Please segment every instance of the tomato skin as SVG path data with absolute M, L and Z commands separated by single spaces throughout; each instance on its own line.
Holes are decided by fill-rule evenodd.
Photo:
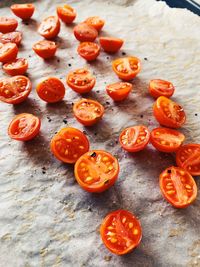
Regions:
M 200 144 L 187 144 L 182 146 L 178 149 L 178 150 L 176 154 L 176 162 L 179 167 L 184 169 L 194 176 L 199 176 L 200 174 Z
M 28 61 L 26 59 L 22 58 L 18 58 L 13 61 L 6 63 L 3 65 L 3 70 L 9 75 L 14 76 L 18 75 L 22 75 L 27 71 L 28 67 Z
M 170 98 L 174 93 L 175 89 L 172 83 L 164 80 L 158 79 L 153 79 L 155 80 L 151 80 L 149 84 L 149 92 L 151 96 L 157 99 L 158 97 L 163 96 Z
M 36 91 L 39 97 L 44 101 L 48 103 L 55 103 L 60 101 L 64 98 L 65 92 L 65 88 L 61 80 L 55 77 L 49 77 L 38 84 L 36 88 Z
M 1 34 L 0 32 L 0 43 L 4 44 L 7 43 L 14 43 L 18 46 L 20 45 L 22 38 L 22 33 L 17 31 L 13 31 L 15 32 L 5 33 L 7 34 Z
M 112 64 L 113 71 L 116 73 L 119 78 L 125 81 L 129 81 L 136 77 L 137 75 L 141 70 L 141 62 L 138 58 L 134 57 L 125 57 L 123 58 L 119 58 L 113 61 Z
M 40 130 L 41 122 L 39 118 L 31 114 L 27 113 L 23 113 L 14 117 L 14 118 L 11 122 L 8 128 L 8 134 L 10 137 L 11 138 L 18 141 L 28 141 L 34 138 L 38 134 Z M 32 129 L 30 133 L 30 125 L 28 129 L 29 131 L 29 132 L 25 134 L 24 132 L 16 134 L 16 130 L 20 129 L 17 127 L 19 123 L 22 120 L 26 121 L 21 123 L 23 124 L 22 125 L 26 122 L 27 122 L 27 127 L 24 127 L 25 130 L 28 126 L 28 122 L 34 121 L 35 124 L 33 129 L 31 128 Z
M 29 3 L 27 4 L 17 4 L 11 5 L 11 9 L 12 11 L 15 15 L 23 20 L 26 20 L 31 18 L 34 12 L 35 8 L 33 4 Z
M 41 23 L 38 29 L 38 33 L 46 39 L 51 39 L 56 38 L 60 31 L 60 22 L 58 18 L 59 17 L 54 16 L 50 16 L 46 18 L 41 22 Z
M 5 63 L 10 62 L 8 61 L 12 61 L 16 59 L 18 52 L 18 48 L 16 44 L 15 43 L 11 43 L 1 44 L 0 42 L 0 62 Z
M 109 37 L 100 37 L 99 39 L 101 47 L 102 47 L 105 52 L 110 53 L 115 53 L 119 51 L 122 46 L 124 42 L 123 40 L 119 38 Z
M 16 20 L 12 18 L 4 17 L 0 17 L 0 32 L 4 34 L 7 33 L 15 31 L 16 27 L 17 29 L 18 24 L 17 20 Z
M 182 107 L 177 103 L 163 96 L 160 96 L 156 101 L 153 106 L 153 112 L 156 119 L 161 125 L 171 128 L 179 128 L 184 124 L 186 120 L 186 116 L 184 111 Z M 168 109 L 167 110 L 171 112 L 167 115 L 164 109 Z M 172 115 L 171 111 L 169 109 L 170 107 L 174 112 Z M 179 120 L 176 120 L 177 116 L 179 116 Z M 174 119 L 172 116 L 173 115 L 176 117 Z M 180 117 L 181 114 L 181 119 Z M 164 106 L 165 104 L 165 108 Z
M 64 5 L 63 7 L 59 6 L 58 8 L 57 6 L 57 14 L 58 16 L 64 23 L 69 24 L 70 24 L 75 20 L 76 16 L 76 12 L 72 7 L 68 5 Z
M 142 237 L 142 230 L 140 222 L 133 214 L 126 210 L 117 210 L 108 214 L 104 219 L 101 225 L 100 229 L 100 233 L 102 240 L 104 244 L 107 248 L 109 250 L 113 253 L 117 255 L 124 255 L 131 252 L 134 249 L 140 244 Z M 120 246 L 116 240 L 119 239 L 114 236 L 114 238 L 113 242 L 109 242 L 108 239 L 109 232 L 112 233 L 116 229 L 117 237 L 120 236 L 120 237 L 119 241 L 121 238 L 125 242 L 127 239 L 132 241 L 132 244 L 123 248 L 124 247 Z M 132 231 L 136 231 L 134 235 L 130 236 L 129 227 L 132 226 L 134 230 Z M 129 224 L 125 227 L 126 222 L 123 223 L 123 219 L 121 218 L 126 218 L 126 221 L 129 220 Z M 124 239 L 123 239 L 123 235 L 124 235 Z M 111 239 L 112 240 L 112 236 Z
M 100 193 L 110 188 L 116 181 L 118 177 L 119 171 L 119 164 L 117 159 L 109 153 L 105 151 L 101 150 L 93 150 L 87 152 L 80 157 L 77 161 L 75 165 L 74 171 L 75 177 L 79 185 L 85 190 L 91 193 Z M 81 172 L 81 164 L 84 159 L 89 159 L 94 158 L 92 169 L 94 170 L 95 167 L 97 163 L 95 163 L 95 158 L 97 157 L 101 157 L 101 158 L 106 157 L 110 160 L 112 161 L 112 168 L 114 168 L 110 171 L 113 171 L 112 175 L 106 176 L 105 175 L 109 175 L 104 172 L 104 175 L 101 172 L 101 176 L 105 177 L 101 179 L 104 181 L 101 181 L 99 185 L 97 182 L 94 184 L 89 184 L 85 181 L 83 181 L 83 177 L 80 177 L 82 173 Z M 101 170 L 101 166 L 99 164 L 97 168 L 96 166 L 96 169 Z M 98 162 L 101 160 L 98 158 Z M 95 157 L 93 156 L 95 153 Z
M 101 30 L 103 27 L 105 23 L 105 21 L 98 16 L 94 16 L 92 17 L 88 17 L 84 22 L 90 26 L 94 27 L 98 32 L 101 31 Z
M 160 187 L 162 194 L 167 201 L 172 205 L 177 208 L 185 208 L 187 207 L 196 199 L 197 195 L 197 186 L 195 181 L 189 172 L 181 168 L 172 166 L 163 171 L 160 175 L 159 182 Z M 192 194 L 189 198 L 188 194 L 188 190 L 192 190 L 192 192 L 190 191 Z M 187 180 L 187 183 L 183 182 Z M 187 196 L 187 201 L 186 199 Z
M 88 61 L 92 61 L 96 59 L 100 53 L 100 46 L 98 44 L 91 42 L 84 42 L 80 43 L 77 50 L 78 54 L 86 60 Z
M 4 102 L 8 104 L 18 104 L 22 102 L 27 98 L 31 91 L 32 87 L 30 80 L 27 77 L 23 76 L 12 76 L 14 77 L 6 78 L 1 78 L 0 81 L 0 101 Z M 22 83 L 23 81 L 23 84 L 19 84 Z M 25 82 L 25 86 L 24 84 Z
M 106 86 L 106 91 L 109 96 L 115 101 L 121 101 L 127 98 L 133 87 L 134 86 L 130 83 L 126 82 L 119 82 L 111 84 L 110 84 Z
M 57 46 L 55 42 L 47 40 L 43 40 L 41 41 L 40 41 L 34 44 L 32 48 L 37 55 L 44 59 L 48 59 L 54 57 L 55 54 L 57 49 Z
M 175 130 L 167 128 L 156 128 L 152 130 L 150 136 L 150 141 L 153 146 L 159 151 L 167 153 L 176 152 L 181 145 L 184 141 L 185 140 L 185 136 L 181 133 Z M 171 142 L 170 140 L 171 138 Z
M 77 25 L 74 28 L 74 35 L 77 40 L 81 42 L 94 42 L 98 35 L 98 34 L 97 30 L 93 27 L 92 27 L 85 23 L 81 23 Z

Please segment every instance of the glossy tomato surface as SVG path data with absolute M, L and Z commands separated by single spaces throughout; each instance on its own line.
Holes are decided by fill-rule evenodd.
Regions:
M 98 35 L 98 34 L 97 30 L 93 27 L 88 25 L 89 24 L 83 23 L 81 23 L 77 25 L 74 28 L 74 35 L 77 40 L 81 42 L 94 42 Z
M 99 39 L 101 47 L 102 47 L 105 52 L 110 53 L 115 53 L 119 51 L 122 46 L 124 42 L 123 40 L 119 38 L 109 37 L 100 37 Z
M 16 27 L 17 29 L 18 24 L 17 20 L 16 20 L 12 18 L 4 17 L 0 17 L 0 32 L 3 33 L 7 33 L 15 31 Z
M 10 62 L 4 64 L 3 66 L 3 70 L 9 75 L 14 76 L 18 75 L 22 75 L 27 71 L 28 67 L 28 63 L 27 59 L 23 58 L 19 58 L 17 59 L 16 59 Z
M 16 44 L 14 43 L 6 43 L 4 44 L 0 43 L 0 62 L 5 63 L 7 63 L 8 62 L 16 59 L 18 52 L 18 48 Z
M 67 24 L 71 24 L 75 19 L 76 17 L 76 13 L 75 9 L 70 6 L 65 4 L 66 5 L 57 7 L 57 14 L 60 19 L 65 23 Z
M 104 20 L 98 16 L 91 16 L 93 17 L 88 17 L 84 22 L 90 26 L 94 27 L 98 32 L 102 29 L 105 23 L 105 20 Z
M 106 86 L 106 91 L 109 96 L 115 101 L 121 101 L 127 98 L 133 87 L 134 86 L 130 83 L 126 82 L 115 82 L 117 83 L 110 84 Z
M 41 41 L 40 41 L 34 44 L 32 48 L 36 54 L 42 58 L 47 59 L 54 57 L 55 54 L 57 49 L 57 46 L 55 42 L 47 40 L 43 40 Z
M 157 97 L 163 96 L 168 97 L 168 98 L 172 96 L 175 90 L 175 89 L 172 83 L 171 82 L 159 79 L 153 79 L 155 80 L 151 80 L 149 84 L 149 93 L 155 98 L 159 98 Z
M 60 30 L 60 22 L 58 18 L 59 17 L 54 16 L 50 16 L 46 18 L 45 17 L 41 23 L 38 29 L 39 34 L 45 38 L 48 39 L 52 39 L 56 37 L 59 34 Z
M 11 5 L 11 9 L 12 11 L 15 15 L 23 20 L 26 20 L 31 18 L 34 12 L 35 8 L 33 4 L 29 3 L 25 4 L 17 4 Z
M 87 60 L 87 61 L 91 61 L 95 60 L 98 56 L 100 52 L 100 46 L 98 44 L 91 42 L 83 42 L 81 43 L 80 43 L 77 50 L 80 56 Z
M 0 43 L 4 43 L 2 44 L 9 43 L 14 43 L 18 46 L 20 45 L 22 38 L 22 33 L 18 31 L 15 31 L 11 32 L 3 34 L 0 33 Z

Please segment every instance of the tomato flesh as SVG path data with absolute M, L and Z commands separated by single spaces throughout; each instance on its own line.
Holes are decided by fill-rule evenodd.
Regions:
M 91 61 L 95 60 L 98 56 L 100 52 L 100 48 L 98 44 L 91 42 L 83 42 L 81 43 L 80 43 L 77 50 L 80 56 L 87 60 L 87 61 Z
M 19 58 L 15 60 L 4 64 L 3 66 L 3 70 L 9 75 L 13 76 L 18 75 L 22 75 L 27 71 L 28 67 L 28 61 L 26 59 L 22 58 Z
M 98 16 L 95 16 L 87 18 L 84 22 L 90 26 L 94 27 L 98 32 L 102 29 L 105 23 L 105 21 Z
M 59 34 L 60 30 L 60 23 L 59 19 L 55 16 L 50 16 L 46 18 L 41 22 L 41 23 L 38 29 L 39 34 L 45 38 L 48 39 L 52 39 L 56 37 Z
M 17 20 L 16 20 L 12 18 L 4 17 L 0 17 L 0 32 L 3 33 L 7 33 L 15 31 L 16 27 L 17 29 L 18 24 Z
M 82 23 L 78 24 L 78 25 L 74 27 L 74 35 L 77 40 L 81 42 L 94 42 L 98 35 L 98 34 L 97 30 L 93 27 L 88 25 L 89 24 L 83 23 Z
M 119 255 L 123 255 L 128 253 L 138 246 L 141 241 L 142 237 L 142 229 L 139 221 L 133 214 L 128 211 L 124 210 L 116 210 L 116 211 L 109 213 L 104 219 L 101 225 L 100 232 L 102 240 L 106 247 L 113 253 Z
M 23 20 L 26 20 L 31 18 L 34 12 L 35 8 L 33 4 L 29 3 L 27 4 L 17 4 L 11 5 L 11 9 L 12 11 L 15 15 Z
M 73 22 L 75 20 L 76 16 L 76 12 L 72 7 L 68 5 L 64 5 L 63 7 L 57 7 L 57 14 L 58 16 L 64 23 L 69 24 Z
M 110 53 L 115 53 L 119 51 L 122 46 L 124 42 L 123 40 L 119 38 L 109 37 L 100 37 L 99 39 L 101 47 L 102 47 L 105 52 Z
M 93 192 L 99 193 L 104 191 L 111 187 L 115 182 L 118 176 L 119 172 L 119 165 L 117 159 L 109 153 L 105 151 L 99 150 L 90 151 L 81 156 L 78 160 L 75 165 L 75 177 L 80 186 L 85 190 L 89 192 Z
M 168 97 L 168 98 L 172 96 L 175 90 L 175 89 L 172 83 L 167 81 L 158 79 L 153 79 L 155 80 L 151 80 L 149 84 L 149 93 L 155 98 L 159 98 L 157 97 L 163 96 Z
M 40 41 L 34 44 L 32 48 L 36 54 L 42 58 L 47 59 L 54 57 L 55 54 L 57 49 L 57 46 L 55 42 L 47 40 L 43 40 L 41 41 Z
M 0 43 L 0 62 L 4 63 L 8 63 L 7 62 L 15 60 L 17 56 L 18 52 L 18 48 L 16 44 L 14 43 L 6 43 L 4 44 Z
M 9 43 L 15 43 L 18 47 L 21 42 L 22 38 L 22 33 L 20 32 L 15 31 L 13 32 L 2 34 L 0 32 L 0 43 L 4 43 L 2 44 Z
M 118 82 L 106 86 L 106 91 L 109 96 L 115 101 L 121 101 L 127 98 L 133 87 L 134 86 L 130 83 L 126 82 Z

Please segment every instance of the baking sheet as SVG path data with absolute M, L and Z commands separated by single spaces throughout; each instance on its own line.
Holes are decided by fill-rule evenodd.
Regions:
M 29 63 L 28 76 L 33 84 L 33 90 L 26 102 L 15 106 L 0 103 L 0 119 L 1 123 L 0 142 L 0 267 L 7 267 L 111 267 L 155 267 L 200 266 L 200 200 L 199 193 L 196 203 L 184 210 L 176 210 L 162 198 L 158 184 L 158 177 L 161 171 L 170 165 L 175 163 L 173 155 L 160 153 L 150 146 L 144 151 L 132 155 L 122 151 L 117 141 L 120 131 L 125 127 L 137 124 L 146 124 L 150 129 L 159 126 L 152 115 L 153 100 L 147 93 L 148 81 L 153 78 L 162 78 L 173 82 L 177 88 L 173 98 L 182 104 L 187 114 L 187 123 L 181 130 L 187 137 L 186 142 L 200 142 L 200 82 L 199 78 L 200 68 L 200 18 L 186 10 L 169 8 L 165 3 L 152 0 L 82 1 L 67 1 L 78 11 L 77 24 L 89 16 L 98 15 L 107 21 L 101 35 L 110 35 L 126 39 L 124 47 L 118 54 L 111 56 L 102 52 L 97 61 L 93 63 L 87 63 L 77 55 L 76 51 L 78 43 L 72 34 L 74 25 L 68 26 L 62 25 L 61 32 L 56 40 L 59 45 L 56 58 L 44 61 L 35 55 L 31 48 L 34 43 L 42 38 L 35 31 L 42 18 L 54 14 L 57 4 L 66 1 L 46 0 L 44 1 L 35 1 L 36 11 L 30 23 L 23 23 L 19 20 L 19 29 L 23 32 L 23 40 L 19 55 L 28 59 Z M 118 181 L 110 190 L 99 195 L 85 193 L 74 180 L 73 167 L 61 163 L 52 156 L 49 149 L 49 143 L 55 132 L 67 125 L 86 131 L 93 149 L 105 149 L 118 157 L 121 169 Z M 92 128 L 85 128 L 75 120 L 72 114 L 72 103 L 81 97 L 67 87 L 65 99 L 61 103 L 52 105 L 46 104 L 37 97 L 34 86 L 43 78 L 54 75 L 65 81 L 66 73 L 79 67 L 88 67 L 97 78 L 97 83 L 93 91 L 87 96 L 99 100 L 105 107 L 106 112 L 102 121 Z M 103 218 L 110 212 L 119 208 L 128 209 L 140 219 L 143 230 L 143 238 L 139 247 L 131 254 L 121 257 L 111 254 L 102 243 L 99 233 L 99 227 Z M 111 61 L 123 54 L 138 56 L 142 61 L 142 72 L 133 81 L 134 90 L 126 101 L 116 104 L 105 94 L 105 85 L 118 80 L 111 69 Z M 7 127 L 14 115 L 23 112 L 30 112 L 40 117 L 42 121 L 41 134 L 33 140 L 25 143 L 10 140 L 7 135 Z M 13 1 L 0 1 L 0 15 L 12 16 L 8 7 Z M 199 189 L 200 184 L 199 179 L 195 177 Z M 1 70 L 0 77 L 4 76 Z

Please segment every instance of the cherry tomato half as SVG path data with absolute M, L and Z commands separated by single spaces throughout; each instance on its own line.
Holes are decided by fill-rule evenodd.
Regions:
M 166 199 L 168 201 L 175 207 L 178 208 L 184 208 L 188 206 L 196 199 L 197 193 L 197 187 L 195 181 L 191 175 L 187 171 L 182 169 L 182 168 L 172 166 L 163 171 L 160 176 L 160 188 L 163 195 Z
M 78 41 L 83 42 L 95 42 L 93 41 L 97 38 L 98 34 L 97 30 L 93 27 L 88 25 L 89 24 L 83 23 L 82 23 L 78 24 L 78 25 L 74 27 L 74 35 Z
M 57 46 L 55 42 L 47 40 L 43 40 L 41 41 L 40 41 L 34 44 L 32 48 L 36 54 L 42 58 L 47 59 L 54 57 L 55 54 L 57 49 Z
M 123 149 L 129 152 L 137 152 L 142 150 L 146 147 L 149 142 L 150 137 L 150 133 L 147 127 L 142 125 L 138 126 L 134 126 L 124 129 L 121 133 L 119 139 L 120 144 Z
M 119 82 L 111 84 L 110 84 L 106 86 L 106 91 L 109 96 L 115 101 L 121 101 L 127 98 L 133 87 L 134 86 L 130 83 L 126 82 Z
M 172 83 L 167 81 L 158 79 L 153 79 L 155 80 L 151 80 L 149 84 L 149 93 L 150 93 L 152 97 L 157 98 L 161 96 L 163 96 L 168 97 L 168 98 L 172 96 L 175 90 L 175 89 Z
M 60 30 L 60 22 L 58 18 L 59 17 L 53 16 L 48 16 L 50 17 L 45 18 L 41 23 L 38 29 L 39 34 L 45 38 L 48 39 L 52 39 L 54 38 L 59 34 Z
M 11 122 L 8 128 L 8 134 L 10 137 L 11 138 L 20 141 L 27 141 L 32 139 L 38 134 L 40 129 L 41 123 L 39 118 L 31 114 L 27 113 L 23 113 L 14 117 L 14 118 Z
M 18 47 L 21 42 L 22 38 L 22 33 L 17 31 L 15 31 L 13 32 L 2 34 L 0 32 L 0 43 L 4 43 L 2 44 L 9 43 L 15 43 Z
M 69 128 L 64 128 L 62 129 L 52 138 L 51 143 L 51 150 L 54 155 L 57 159 L 66 163 L 68 163 L 72 164 L 76 162 L 80 156 L 87 152 L 89 149 L 89 142 L 85 134 L 83 133 L 79 130 L 75 128 L 67 127 Z
M 153 106 L 153 112 L 156 119 L 161 125 L 172 128 L 179 128 L 184 124 L 186 120 L 186 116 L 184 111 L 182 107 L 177 103 L 163 96 L 160 96 L 156 101 Z
M 16 44 L 14 43 L 8 43 L 4 44 L 0 43 L 0 62 L 4 63 L 8 63 L 7 62 L 15 60 L 17 56 L 18 52 L 18 48 Z
M 75 173 L 75 177 L 80 186 L 85 190 L 89 192 L 98 193 L 102 192 L 106 190 L 112 186 L 115 182 L 118 176 L 119 172 L 119 165 L 117 159 L 107 152 L 102 150 L 94 150 L 86 153 L 81 156 L 76 162 L 74 171 Z
M 86 126 L 89 126 L 93 125 L 99 121 L 102 117 L 104 113 L 104 107 L 98 102 L 90 99 L 86 99 L 84 98 L 75 103 L 73 107 L 73 111 L 76 118 L 79 122 Z
M 124 57 L 126 58 L 121 58 L 117 59 L 112 62 L 112 66 L 114 71 L 120 79 L 127 81 L 129 81 L 133 79 L 139 73 L 141 69 L 141 63 L 139 59 L 135 57 Z
M 94 86 L 96 82 L 96 80 L 95 78 L 87 69 L 83 68 L 82 69 L 78 69 L 74 71 L 69 72 L 69 73 L 67 76 L 66 83 L 67 81 L 68 86 L 76 92 L 82 94 L 90 92 Z
M 3 70 L 9 75 L 13 76 L 18 75 L 22 75 L 27 71 L 28 67 L 28 63 L 27 59 L 22 58 L 18 58 L 13 61 L 6 63 L 3 65 Z
M 17 29 L 18 24 L 17 20 L 16 20 L 12 18 L 4 17 L 0 17 L 0 32 L 2 33 L 6 33 L 15 31 L 16 27 Z
M 83 42 L 81 43 L 80 43 L 77 50 L 80 56 L 87 60 L 87 61 L 91 61 L 95 60 L 98 56 L 100 52 L 100 46 L 98 44 L 91 42 Z
M 76 17 L 76 11 L 70 6 L 65 4 L 63 7 L 59 6 L 58 8 L 57 6 L 57 14 L 58 16 L 64 23 L 69 24 L 73 22 Z
M 12 11 L 15 15 L 23 20 L 26 20 L 31 18 L 34 12 L 35 8 L 33 4 L 29 3 L 25 4 L 17 4 L 11 5 L 11 9 Z
M 196 176 L 200 175 L 200 144 L 187 144 L 180 147 L 176 154 L 176 162 L 178 166 L 188 171 L 191 175 Z
M 0 101 L 10 104 L 17 104 L 22 102 L 27 98 L 31 91 L 32 87 L 30 80 L 27 77 L 23 76 L 12 76 L 14 77 L 6 78 L 1 78 L 0 81 Z
M 55 103 L 62 100 L 64 98 L 65 92 L 65 88 L 61 80 L 55 77 L 51 77 L 44 80 L 38 84 L 36 90 L 39 97 L 43 100 L 49 103 Z
M 98 32 L 102 29 L 105 23 L 105 21 L 98 16 L 94 16 L 92 17 L 88 17 L 84 22 L 90 26 L 94 27 Z
M 109 213 L 104 219 L 101 225 L 100 232 L 102 240 L 105 245 L 111 252 L 116 254 L 119 255 L 123 255 L 128 253 L 138 246 L 142 238 L 142 231 L 141 226 L 139 221 L 133 214 L 128 211 L 124 210 L 116 210 L 116 211 Z
M 101 47 L 102 47 L 105 52 L 110 53 L 115 53 L 119 51 L 122 46 L 124 42 L 123 40 L 119 38 L 109 37 L 100 37 L 99 39 Z
M 175 152 L 182 144 L 185 139 L 185 137 L 183 134 L 176 130 L 174 130 L 167 128 L 155 128 L 157 129 L 153 129 L 150 135 L 150 140 L 153 146 L 158 150 L 162 152 Z

